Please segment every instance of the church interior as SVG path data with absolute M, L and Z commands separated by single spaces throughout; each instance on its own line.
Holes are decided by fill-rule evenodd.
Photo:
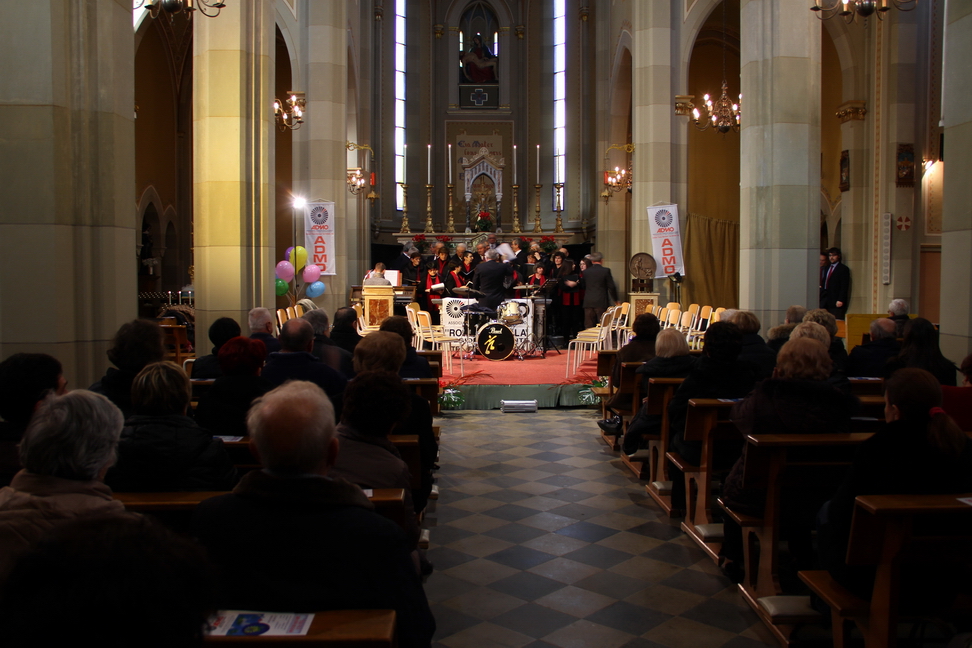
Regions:
M 407 247 L 439 240 L 472 247 L 494 234 L 500 244 L 518 238 L 566 248 L 575 259 L 595 251 L 603 255 L 623 301 L 650 292 L 658 303 L 677 302 L 752 311 L 763 324 L 763 336 L 794 305 L 818 307 L 823 251 L 836 246 L 850 272 L 849 313 L 883 316 L 893 298 L 938 326 L 942 354 L 957 363 L 972 352 L 972 3 L 960 0 L 32 0 L 0 3 L 0 360 L 22 351 L 57 356 L 72 389 L 97 381 L 108 365 L 106 351 L 119 325 L 139 317 L 153 318 L 173 302 L 192 305 L 198 347 L 217 318 L 230 317 L 245 325 L 248 312 L 258 306 L 274 311 L 308 298 L 329 314 L 346 305 L 377 261 L 392 265 Z M 453 648 L 476 645 L 772 646 L 775 639 L 761 627 L 716 568 L 675 525 L 653 511 L 641 485 L 633 486 L 600 466 L 589 415 L 584 439 L 557 431 L 574 420 L 559 411 L 542 430 L 532 451 L 505 433 L 488 444 L 489 422 L 468 429 L 452 424 L 461 444 L 443 453 L 436 580 L 427 589 L 441 628 L 437 638 Z M 517 518 L 518 501 L 574 486 L 575 501 L 545 500 L 551 507 L 590 507 L 637 495 L 638 501 L 600 521 L 613 540 L 576 535 L 555 546 L 539 536 L 557 532 Z M 653 207 L 675 207 L 679 273 L 667 269 L 654 241 Z M 577 475 L 561 476 L 561 460 L 532 459 L 548 473 L 512 481 L 505 475 L 531 456 L 563 451 Z M 574 580 L 530 563 L 531 556 L 580 554 Z M 321 270 L 281 282 L 277 264 L 296 259 L 295 247 Z M 647 282 L 634 275 L 634 256 L 648 252 L 659 265 Z M 474 633 L 484 618 L 477 608 L 508 619 L 496 635 Z M 660 630 L 630 624 L 648 596 Z M 666 581 L 653 595 L 643 589 L 618 594 L 641 574 L 654 582 Z M 486 570 L 486 552 L 504 553 L 506 572 Z M 634 535 L 651 536 L 651 558 L 634 549 Z M 497 507 L 509 515 L 490 527 L 483 513 Z M 517 587 L 536 588 L 521 610 Z M 597 628 L 580 622 L 603 607 Z

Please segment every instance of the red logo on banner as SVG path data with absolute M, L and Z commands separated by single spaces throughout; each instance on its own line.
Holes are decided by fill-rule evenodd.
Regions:
M 896 225 L 897 229 L 902 230 L 906 230 L 910 229 L 911 225 L 911 219 L 907 217 L 902 216 L 897 218 Z

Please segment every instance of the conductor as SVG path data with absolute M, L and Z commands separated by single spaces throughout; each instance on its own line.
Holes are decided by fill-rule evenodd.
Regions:
M 495 250 L 491 249 L 485 252 L 485 261 L 477 265 L 473 273 L 472 288 L 484 294 L 478 299 L 479 305 L 492 309 L 498 307 L 505 298 L 504 280 L 513 274 L 511 265 L 502 263 L 500 253 Z

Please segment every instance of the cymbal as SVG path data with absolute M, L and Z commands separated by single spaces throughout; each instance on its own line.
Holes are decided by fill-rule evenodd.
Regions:
M 465 286 L 461 286 L 453 289 L 454 292 L 459 293 L 465 293 L 470 291 L 471 290 L 469 287 Z
M 531 285 L 521 284 L 522 285 L 517 285 L 512 287 L 513 289 L 518 290 L 524 290 L 532 288 L 532 286 Z

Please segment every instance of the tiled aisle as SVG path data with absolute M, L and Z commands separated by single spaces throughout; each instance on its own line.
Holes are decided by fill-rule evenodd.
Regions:
M 441 426 L 440 499 L 432 504 L 425 525 L 432 527 L 429 557 L 436 567 L 425 588 L 438 624 L 434 646 L 469 647 L 652 648 L 752 648 L 777 645 L 715 565 L 680 532 L 677 523 L 664 518 L 638 482 L 622 471 L 619 459 L 596 439 L 595 410 L 543 410 L 534 414 L 503 414 L 497 410 L 448 413 L 436 421 Z

